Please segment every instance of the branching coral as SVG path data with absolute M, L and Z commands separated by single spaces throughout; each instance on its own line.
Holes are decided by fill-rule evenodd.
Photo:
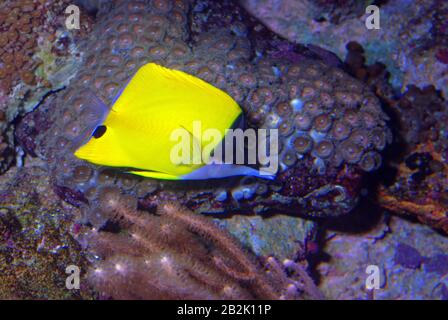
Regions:
M 300 265 L 288 260 L 282 265 L 273 257 L 267 258 L 264 264 L 257 260 L 244 250 L 240 246 L 231 236 L 204 217 L 187 211 L 172 203 L 161 203 L 153 213 L 138 210 L 135 198 L 122 195 L 118 189 L 108 187 L 99 191 L 97 196 L 98 208 L 123 229 L 118 233 L 93 230 L 86 232 L 83 239 L 99 259 L 93 269 L 89 271 L 88 278 L 95 288 L 107 297 L 119 299 L 278 299 L 323 298 L 311 279 Z M 288 277 L 285 269 L 290 269 L 292 277 Z

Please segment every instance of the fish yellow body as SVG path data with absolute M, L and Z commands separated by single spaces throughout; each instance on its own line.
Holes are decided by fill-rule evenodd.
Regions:
M 242 113 L 241 108 L 228 94 L 198 78 L 181 71 L 169 69 L 153 63 L 149 63 L 141 67 L 133 77 L 112 106 L 105 120 L 88 141 L 75 151 L 75 156 L 98 165 L 126 168 L 127 172 L 147 177 L 162 179 L 204 179 L 237 175 L 256 175 L 251 168 L 243 166 L 230 166 L 220 173 L 220 166 L 209 167 L 203 158 L 200 163 L 184 164 L 172 163 L 171 153 L 177 142 L 170 137 L 175 130 L 184 129 L 190 133 L 192 141 L 203 147 L 211 142 L 202 141 L 201 137 L 195 135 L 193 125 L 195 121 L 200 121 L 202 130 L 216 129 L 224 136 Z

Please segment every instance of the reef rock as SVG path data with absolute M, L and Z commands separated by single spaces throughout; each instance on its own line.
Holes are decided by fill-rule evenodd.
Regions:
M 79 72 L 68 88 L 43 104 L 23 122 L 22 131 L 30 132 L 27 136 L 38 141 L 32 151 L 48 162 L 54 183 L 63 192 L 78 196 L 71 197 L 76 205 L 92 205 L 90 195 L 97 186 L 117 185 L 124 191 L 139 198 L 143 207 L 152 197 L 174 198 L 197 212 L 208 213 L 243 211 L 262 213 L 270 208 L 280 212 L 319 216 L 343 214 L 351 210 L 356 203 L 359 186 L 364 172 L 375 170 L 381 163 L 380 153 L 391 138 L 386 125 L 387 118 L 374 95 L 362 84 L 342 71 L 315 59 L 311 59 L 294 47 L 285 47 L 285 43 L 249 19 L 240 8 L 226 2 L 220 4 L 186 1 L 161 1 L 116 1 L 106 12 L 98 11 L 98 20 L 92 33 L 82 48 L 85 55 Z M 227 92 L 242 106 L 251 128 L 278 129 L 280 137 L 278 142 L 280 169 L 274 183 L 246 177 L 222 180 L 212 184 L 201 182 L 171 182 L 137 178 L 114 170 L 91 165 L 73 157 L 72 142 L 92 123 L 95 113 L 85 92 L 90 89 L 101 99 L 109 103 L 139 67 L 148 62 L 153 62 L 190 73 L 211 83 Z M 36 118 L 45 119 L 43 126 L 33 127 Z

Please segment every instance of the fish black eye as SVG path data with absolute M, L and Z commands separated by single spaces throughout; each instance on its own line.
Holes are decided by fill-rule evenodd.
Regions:
M 92 135 L 93 137 L 97 139 L 103 136 L 105 133 L 107 129 L 108 128 L 104 125 L 100 125 L 99 127 L 98 125 Z

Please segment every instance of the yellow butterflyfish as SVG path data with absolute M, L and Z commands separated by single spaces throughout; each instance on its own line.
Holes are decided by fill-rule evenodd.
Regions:
M 188 179 L 206 179 L 242 175 L 260 176 L 267 179 L 272 177 L 260 175 L 258 170 L 249 166 L 220 163 L 209 163 L 213 149 L 221 145 L 222 141 L 206 142 L 194 128 L 194 123 L 200 123 L 201 130 L 211 129 L 223 137 L 242 115 L 242 111 L 238 104 L 225 92 L 198 78 L 181 71 L 169 69 L 153 63 L 148 63 L 140 68 L 132 78 L 109 109 L 102 106 L 108 112 L 89 135 L 89 140 L 74 151 L 76 157 L 98 165 L 125 168 L 126 172 L 150 178 L 175 180 Z M 179 131 L 188 133 L 190 144 L 186 147 L 187 151 L 201 150 L 207 146 L 212 152 L 198 161 L 184 162 L 173 161 L 173 149 L 180 144 L 173 140 L 173 133 Z

